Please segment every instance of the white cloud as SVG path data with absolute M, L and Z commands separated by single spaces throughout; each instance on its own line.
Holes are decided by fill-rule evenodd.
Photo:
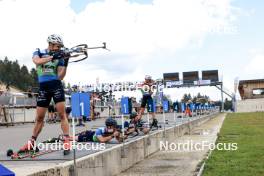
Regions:
M 70 7 L 70 0 L 16 0 L 10 1 L 4 0 L 0 2 L 0 19 L 1 23 L 0 42 L 0 57 L 5 56 L 19 60 L 21 64 L 25 64 L 29 67 L 34 67 L 31 58 L 31 54 L 34 49 L 38 47 L 46 47 L 46 37 L 52 33 L 58 33 L 64 36 L 67 47 L 81 43 L 87 43 L 91 46 L 100 44 L 105 40 L 112 52 L 108 52 L 99 50 L 90 52 L 90 57 L 84 62 L 69 66 L 69 71 L 66 78 L 66 82 L 84 82 L 92 81 L 99 76 L 100 80 L 107 81 L 112 80 L 141 79 L 146 72 L 145 65 L 159 61 L 166 58 L 169 61 L 178 64 L 172 56 L 178 50 L 191 46 L 201 47 L 204 39 L 213 29 L 222 26 L 229 26 L 234 19 L 233 8 L 231 5 L 231 0 L 153 0 L 153 4 L 142 4 L 134 3 L 124 0 L 106 0 L 102 2 L 92 2 L 88 4 L 83 12 L 76 14 Z M 147 69 L 148 74 L 157 74 L 158 70 L 153 70 Z M 167 66 L 160 65 L 164 70 Z
M 251 56 L 251 58 L 249 62 L 246 66 L 244 70 L 247 72 L 248 76 L 250 76 L 258 78 L 263 78 L 264 76 L 263 72 L 264 58 L 264 50 L 260 49 L 252 49 L 250 50 Z

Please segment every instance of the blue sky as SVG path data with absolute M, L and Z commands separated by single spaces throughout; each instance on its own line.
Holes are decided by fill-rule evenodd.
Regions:
M 79 13 L 85 9 L 86 5 L 90 3 L 104 1 L 102 0 L 71 0 L 70 7 L 77 13 Z
M 77 13 L 79 13 L 84 10 L 87 4 L 95 2 L 101 2 L 105 0 L 71 0 L 71 1 L 70 5 L 73 10 Z M 130 2 L 134 3 L 147 4 L 151 4 L 153 0 L 127 0 Z

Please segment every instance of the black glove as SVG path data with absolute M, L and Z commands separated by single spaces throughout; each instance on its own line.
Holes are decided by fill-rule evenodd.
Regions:
M 64 59 L 64 66 L 67 67 L 68 65 L 69 58 L 65 58 L 67 59 Z
M 53 56 L 52 60 L 57 60 L 65 58 L 64 57 L 64 53 L 60 51 L 59 52 L 55 52 L 55 53 L 51 55 Z

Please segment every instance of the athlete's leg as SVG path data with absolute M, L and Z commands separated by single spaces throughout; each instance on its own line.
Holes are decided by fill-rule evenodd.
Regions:
M 153 120 L 155 117 L 155 111 L 154 113 L 155 106 L 154 108 L 155 105 L 152 97 L 150 95 L 148 98 L 147 104 L 149 108 L 149 112 L 151 115 Z
M 59 116 L 61 120 L 61 128 L 63 132 L 64 138 L 63 144 L 64 146 L 64 155 L 70 154 L 69 153 L 71 147 L 69 133 L 69 126 L 68 119 L 66 113 L 65 106 L 65 102 L 63 101 L 61 102 L 57 102 L 56 105 L 56 109 Z
M 65 103 L 63 102 L 60 102 L 56 103 L 56 108 L 59 116 L 61 120 L 61 128 L 63 132 L 64 135 L 69 135 L 69 125 L 68 120 L 65 109 Z
M 30 140 L 24 145 L 20 149 L 20 151 L 24 151 L 35 150 L 38 149 L 34 147 L 36 147 L 36 140 L 42 129 L 44 125 L 44 120 L 45 114 L 47 110 L 47 108 L 41 107 L 37 107 L 36 113 L 37 113 L 36 117 L 36 121 L 34 126 L 32 136 Z
M 143 95 L 141 106 L 137 117 L 135 117 L 136 122 L 137 121 L 141 119 L 143 114 L 144 114 L 145 108 L 147 104 L 147 96 Z
M 44 126 L 44 120 L 46 112 L 48 108 L 49 104 L 51 100 L 51 98 L 50 94 L 46 91 L 42 89 L 39 92 L 37 100 L 36 118 L 35 127 L 34 125 L 32 139 L 35 141 L 41 131 L 43 126 Z
M 55 83 L 57 84 L 56 87 L 52 93 L 53 94 L 52 97 L 55 103 L 55 105 L 57 113 L 61 120 L 61 128 L 63 132 L 64 136 L 69 136 L 69 125 L 66 113 L 65 104 L 65 95 L 63 87 L 60 81 L 59 83 Z
M 36 114 L 37 112 L 36 119 L 36 120 L 33 131 L 33 135 L 32 135 L 33 137 L 37 138 L 42 129 L 44 125 L 44 120 L 47 109 L 48 108 L 42 107 L 37 107 Z

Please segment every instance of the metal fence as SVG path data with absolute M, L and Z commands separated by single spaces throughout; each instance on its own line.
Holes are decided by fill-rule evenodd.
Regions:
M 0 124 L 7 124 L 5 125 L 11 124 L 11 125 L 16 122 L 22 122 L 24 123 L 30 121 L 32 122 L 32 117 L 27 120 L 27 116 L 32 116 L 31 114 L 32 109 L 35 109 L 36 105 L 36 97 L 28 97 L 28 96 L 21 93 L 11 93 L 7 92 L 0 95 Z

